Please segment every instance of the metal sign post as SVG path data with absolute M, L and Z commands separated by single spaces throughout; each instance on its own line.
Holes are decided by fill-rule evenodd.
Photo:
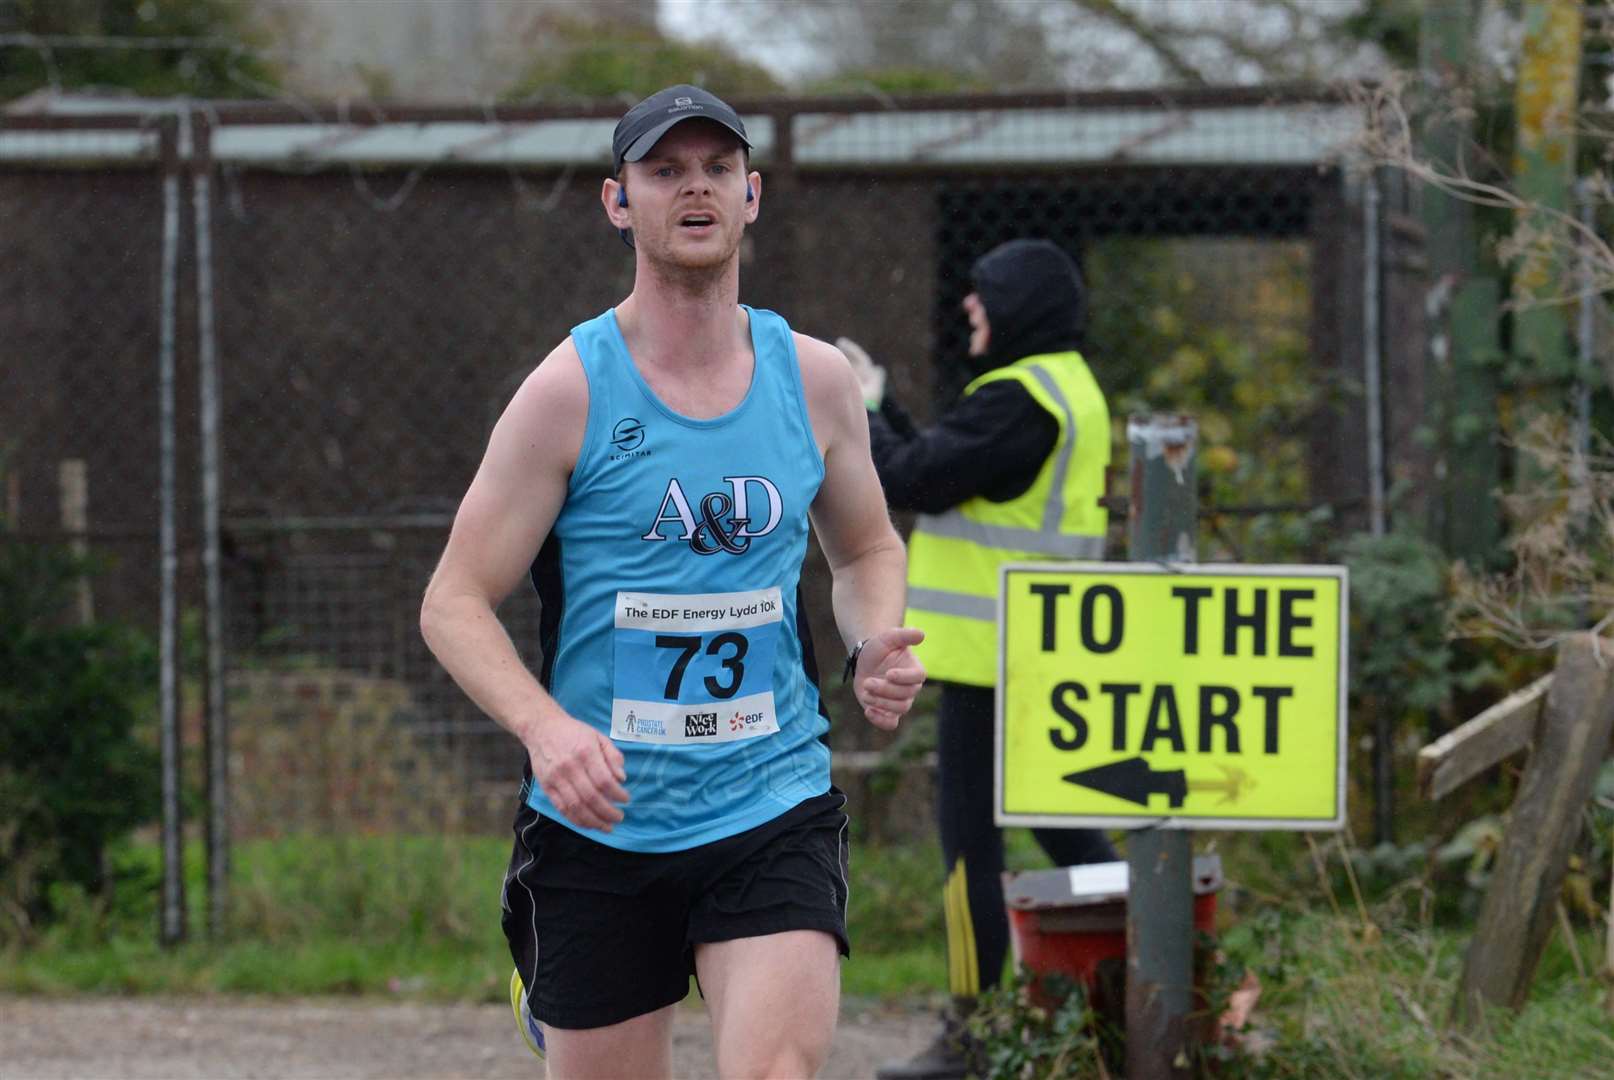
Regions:
M 159 371 L 160 624 L 159 738 L 161 759 L 161 828 L 162 880 L 159 919 L 159 941 L 167 947 L 184 941 L 187 933 L 183 862 L 181 695 L 178 578 L 176 371 L 180 217 L 181 213 L 181 160 L 184 153 L 177 121 L 166 117 L 161 126 L 164 212 L 162 242 Z
M 205 656 L 204 697 L 207 816 L 206 841 L 208 898 L 207 925 L 209 936 L 217 941 L 226 933 L 228 925 L 230 858 L 229 732 L 224 682 L 224 631 L 221 556 L 221 380 L 216 341 L 213 288 L 211 159 L 212 127 L 204 116 L 194 117 L 195 143 L 192 164 L 200 414 L 200 434 Z
M 1187 831 L 1155 828 L 1132 832 L 1126 843 L 1130 885 L 1127 922 L 1126 1042 L 1128 1080 L 1188 1075 L 1187 1019 L 1192 1007 L 1192 960 L 1193 938 L 1192 845 Z M 1197 559 L 1196 421 L 1188 417 L 1133 417 L 1127 425 L 1130 451 L 1129 560 L 1193 562 Z

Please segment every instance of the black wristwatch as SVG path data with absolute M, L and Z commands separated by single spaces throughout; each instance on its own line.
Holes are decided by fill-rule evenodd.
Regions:
M 843 672 L 843 685 L 850 681 L 854 676 L 858 660 L 863 649 L 869 639 L 865 638 L 859 641 L 848 656 Z

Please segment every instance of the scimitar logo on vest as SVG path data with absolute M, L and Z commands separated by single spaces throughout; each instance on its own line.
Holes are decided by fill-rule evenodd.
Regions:
M 1151 564 L 1039 564 L 1004 566 L 1000 586 L 995 816 L 1001 824 L 1335 829 L 1344 821 L 1347 575 L 1343 566 L 1245 566 L 1169 568 Z

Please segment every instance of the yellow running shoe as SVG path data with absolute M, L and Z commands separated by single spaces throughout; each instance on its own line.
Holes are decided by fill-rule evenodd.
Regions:
M 518 970 L 513 969 L 510 981 L 510 999 L 516 1022 L 524 1040 L 529 1049 L 541 1060 L 545 1058 L 545 1047 L 542 1029 L 527 1007 L 527 994 Z

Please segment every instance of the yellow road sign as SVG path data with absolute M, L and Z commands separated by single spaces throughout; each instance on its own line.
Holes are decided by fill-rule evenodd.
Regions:
M 1169 569 L 1156 564 L 1038 564 L 1005 565 L 1000 581 L 996 761 L 996 820 L 1007 825 L 1054 826 L 1331 829 L 1343 825 L 1346 720 L 1347 574 L 1340 566 L 1202 566 Z

